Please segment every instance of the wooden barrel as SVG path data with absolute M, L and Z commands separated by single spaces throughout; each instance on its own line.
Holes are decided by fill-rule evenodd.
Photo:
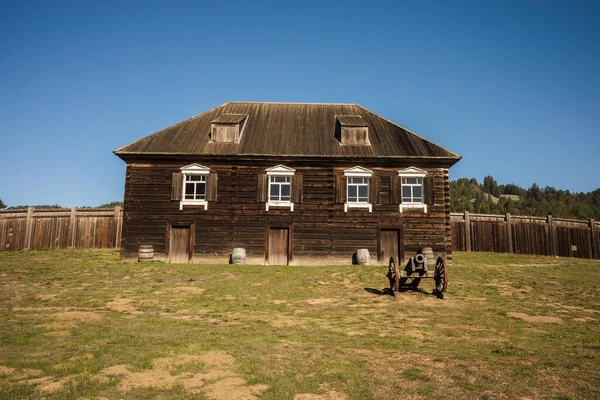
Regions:
M 428 266 L 432 266 L 435 265 L 435 260 L 433 251 L 431 247 L 424 247 L 426 248 L 422 248 L 422 253 L 425 257 L 427 260 L 427 264 Z
M 233 248 L 231 257 L 232 263 L 233 264 L 245 264 L 246 260 L 246 252 L 244 248 Z
M 153 260 L 154 254 L 153 245 L 140 245 L 139 247 L 138 260 L 140 262 L 148 262 Z
M 358 249 L 356 252 L 356 260 L 359 265 L 370 265 L 370 254 L 368 249 Z

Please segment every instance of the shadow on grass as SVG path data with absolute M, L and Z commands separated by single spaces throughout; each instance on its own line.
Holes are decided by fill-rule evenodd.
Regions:
M 384 295 L 395 296 L 395 293 L 401 293 L 410 291 L 418 293 L 428 294 L 432 294 L 419 288 L 413 288 L 409 285 L 406 286 L 402 286 L 398 292 L 394 292 L 389 288 L 385 288 L 382 290 L 377 289 L 373 288 L 365 288 L 363 289 L 369 293 L 380 296 Z

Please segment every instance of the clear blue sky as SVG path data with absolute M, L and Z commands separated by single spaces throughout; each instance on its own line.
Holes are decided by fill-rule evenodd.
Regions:
M 34 204 L 95 205 L 123 199 L 125 163 L 112 154 L 112 150 L 227 101 L 278 101 L 358 103 L 462 155 L 464 159 L 450 170 L 451 179 L 491 175 L 500 182 L 529 187 L 532 183 L 575 191 L 592 191 L 600 185 L 600 1 L 472 1 L 407 2 L 249 1 L 238 2 L 166 1 L 39 1 L 0 1 L 0 197 L 8 205 Z

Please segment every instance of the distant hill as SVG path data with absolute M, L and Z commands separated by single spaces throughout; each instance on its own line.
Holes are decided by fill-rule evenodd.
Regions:
M 479 183 L 475 178 L 463 178 L 450 182 L 451 194 L 451 212 L 462 212 L 467 211 L 472 213 L 499 214 L 510 213 L 516 215 L 522 215 L 543 216 L 552 215 L 556 217 L 579 219 L 600 219 L 600 188 L 588 193 L 572 193 L 567 190 L 559 190 L 548 186 L 542 189 L 534 183 L 528 190 L 513 184 L 500 185 L 490 176 L 486 176 L 483 183 Z

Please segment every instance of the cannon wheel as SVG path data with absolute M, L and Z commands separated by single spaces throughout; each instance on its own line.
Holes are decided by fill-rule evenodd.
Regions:
M 434 275 L 435 287 L 435 293 L 438 297 L 443 298 L 443 292 L 445 292 L 447 288 L 447 278 L 448 280 L 447 269 L 445 263 L 442 257 L 438 257 L 436 262 Z
M 396 258 L 392 257 L 389 259 L 391 260 L 389 261 L 394 263 L 395 273 L 395 291 L 399 291 L 400 289 L 400 273 L 398 267 L 398 262 Z

